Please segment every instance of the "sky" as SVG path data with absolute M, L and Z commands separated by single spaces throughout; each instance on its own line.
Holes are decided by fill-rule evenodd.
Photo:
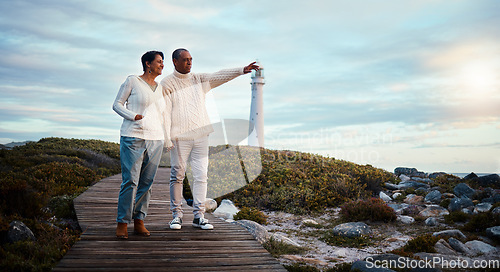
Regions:
M 193 72 L 215 72 L 224 68 L 242 67 L 257 59 L 264 69 L 265 148 L 302 151 L 370 165 L 392 171 L 398 166 L 413 167 L 425 172 L 443 171 L 450 173 L 500 173 L 500 6 L 500 1 L 490 0 L 385 0 L 272 1 L 262 0 L 248 1 L 84 0 L 80 1 L 44 0 L 0 0 L 0 143 L 55 137 L 119 141 L 119 130 L 122 120 L 111 108 L 119 87 L 129 74 L 142 75 L 141 55 L 151 49 L 165 52 L 165 67 L 159 80 L 173 71 L 170 55 L 177 48 L 187 48 L 193 57 Z M 244 75 L 211 91 L 208 98 L 208 106 L 212 120 L 250 118 L 250 75 Z

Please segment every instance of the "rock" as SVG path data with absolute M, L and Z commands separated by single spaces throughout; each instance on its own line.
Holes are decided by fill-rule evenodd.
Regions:
M 425 202 L 429 203 L 433 203 L 437 204 L 441 202 L 442 193 L 438 190 L 433 190 L 425 196 Z
M 500 226 L 495 226 L 486 229 L 486 233 L 488 236 L 498 240 L 500 240 Z
M 435 244 L 434 249 L 435 249 L 437 253 L 447 255 L 457 255 L 457 252 L 443 239 L 441 239 Z
M 463 208 L 461 211 L 466 214 L 473 215 L 474 213 L 474 208 L 472 205 L 471 207 Z
M 470 187 L 465 183 L 460 183 L 454 187 L 453 191 L 458 198 L 461 198 L 466 197 L 470 199 L 471 199 L 475 192 L 475 190 Z
M 418 205 L 408 205 L 407 207 L 403 209 L 402 215 L 416 216 L 417 215 L 421 212 L 424 208 Z
M 351 271 L 371 272 L 395 272 L 395 270 L 389 269 L 388 268 L 376 267 L 374 263 L 372 263 L 365 261 L 357 261 L 352 264 L 350 272 Z
M 429 205 L 429 206 L 419 213 L 418 216 L 425 217 L 423 218 L 432 217 L 438 217 L 449 214 L 449 211 L 446 209 L 438 205 Z
M 500 188 L 500 176 L 497 174 L 490 174 L 492 175 L 488 175 L 482 176 L 474 180 L 474 181 L 478 183 L 479 186 L 485 187 L 489 187 Z
M 332 233 L 335 235 L 347 237 L 351 238 L 355 237 L 359 237 L 363 235 L 370 235 L 372 232 L 371 228 L 366 224 L 362 222 L 349 222 L 351 223 L 346 223 L 335 226 L 332 230 Z
M 205 205 L 205 211 L 207 212 L 211 212 L 217 209 L 217 203 L 214 199 L 208 198 L 206 198 Z
M 380 200 L 381 198 L 384 202 L 388 202 L 392 201 L 392 198 L 383 192 L 381 191 L 379 194 Z
M 470 249 L 470 251 L 475 255 L 480 255 L 485 254 L 496 251 L 496 248 L 488 244 L 478 240 L 472 240 L 474 241 L 469 241 L 464 244 Z
M 310 219 L 304 219 L 303 221 L 302 219 L 302 224 L 317 225 L 319 225 L 319 223 L 314 220 Z
M 466 237 L 461 231 L 456 229 L 451 229 L 453 230 L 447 230 L 436 232 L 435 231 L 432 235 L 436 237 L 446 238 L 451 237 L 457 238 L 460 239 L 466 239 Z
M 397 221 L 398 221 L 404 224 L 411 224 L 415 222 L 415 219 L 413 217 L 401 215 L 398 215 L 397 217 Z
M 492 207 L 492 205 L 493 204 L 485 202 L 487 203 L 481 203 L 477 204 L 474 208 L 474 212 L 475 214 L 479 213 L 488 212 Z
M 414 177 L 413 176 L 412 180 L 425 183 L 429 184 L 434 182 L 432 180 L 428 178 Z
M 500 214 L 500 207 L 497 207 L 493 209 L 492 212 L 494 214 Z
M 437 225 L 437 221 L 436 218 L 432 217 L 430 217 L 425 220 L 425 224 L 428 226 L 435 226 Z
M 412 179 L 408 176 L 404 174 L 401 174 L 399 177 L 402 182 L 407 182 L 411 180 Z
M 471 199 L 467 198 L 453 198 L 450 202 L 448 209 L 450 211 L 456 211 L 460 210 L 464 208 L 470 207 L 474 205 Z
M 393 209 L 396 213 L 397 214 L 402 214 L 407 207 L 409 207 L 409 205 L 405 203 L 400 204 L 392 203 L 388 203 L 387 205 Z
M 403 193 L 397 192 L 393 194 L 392 197 L 392 198 L 396 200 L 396 199 L 402 195 L 402 194 Z
M 430 185 L 424 183 L 411 180 L 409 181 L 404 181 L 398 184 L 398 188 L 402 190 L 405 190 L 409 188 L 415 188 L 413 189 L 424 188 L 430 188 Z
M 486 202 L 494 204 L 500 202 L 500 194 L 495 193 L 493 196 L 483 199 L 482 202 Z
M 278 233 L 275 233 L 271 235 L 271 238 L 286 244 L 291 245 L 297 247 L 302 247 L 298 243 L 294 241 L 289 238 Z
M 403 201 L 408 204 L 413 205 L 423 204 L 424 200 L 424 198 L 423 196 L 419 196 L 414 194 L 409 194 L 411 195 L 407 195 L 405 200 Z
M 429 175 L 430 180 L 431 179 L 435 179 L 442 176 L 444 176 L 447 174 L 444 172 L 435 172 Z
M 235 206 L 231 200 L 225 199 L 223 201 L 222 199 L 220 206 L 212 213 L 216 216 L 228 219 L 233 219 L 233 216 L 236 215 L 239 211 L 239 209 Z
M 250 220 L 242 219 L 243 220 L 234 221 L 233 223 L 241 226 L 247 229 L 252 235 L 256 240 L 262 244 L 266 242 L 270 239 L 271 236 L 265 228 L 261 225 L 255 222 Z
M 385 184 L 384 182 L 384 187 L 390 190 L 397 190 L 399 189 L 398 185 L 393 184 L 388 182 L 386 182 Z
M 398 167 L 394 170 L 394 172 L 395 174 L 399 176 L 399 175 L 403 174 L 410 177 L 426 177 L 426 174 L 423 172 L 418 171 L 416 168 Z
M 448 240 L 448 244 L 456 251 L 470 256 L 472 255 L 472 253 L 468 247 L 460 241 L 452 237 L 451 236 Z
M 7 241 L 10 243 L 14 243 L 20 241 L 26 240 L 30 240 L 35 241 L 36 239 L 33 233 L 23 222 L 19 221 L 13 221 L 9 224 L 9 228 L 7 232 Z
M 471 174 L 466 175 L 463 179 L 464 180 L 472 180 L 478 178 L 478 176 L 473 172 L 469 173 Z
M 454 194 L 450 193 L 444 193 L 441 195 L 445 198 L 455 198 L 456 196 Z

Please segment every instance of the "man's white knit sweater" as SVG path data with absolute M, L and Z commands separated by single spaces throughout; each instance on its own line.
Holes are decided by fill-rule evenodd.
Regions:
M 175 71 L 161 81 L 165 96 L 170 98 L 172 107 L 171 114 L 171 128 L 170 135 L 172 140 L 192 140 L 200 138 L 209 134 L 214 131 L 211 124 L 205 105 L 205 96 L 208 91 L 239 76 L 244 74 L 243 68 L 236 68 L 222 70 L 215 73 L 208 74 L 204 73 L 197 74 L 193 73 L 183 74 Z

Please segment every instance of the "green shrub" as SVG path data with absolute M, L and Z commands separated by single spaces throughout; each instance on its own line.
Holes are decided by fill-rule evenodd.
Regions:
M 348 221 L 360 221 L 369 220 L 374 222 L 377 221 L 390 222 L 396 220 L 397 217 L 395 211 L 390 207 L 382 200 L 378 198 L 371 198 L 367 200 L 363 200 L 351 201 L 341 206 L 340 214 L 342 219 Z
M 252 181 L 247 185 L 233 192 L 217 198 L 218 203 L 223 198 L 231 199 L 236 205 L 241 206 L 254 207 L 260 209 L 283 211 L 298 214 L 308 214 L 316 212 L 323 212 L 326 208 L 335 207 L 352 199 L 366 198 L 376 194 L 384 182 L 395 182 L 394 176 L 389 172 L 366 165 L 365 166 L 312 154 L 299 152 L 261 149 L 259 158 L 262 162 L 262 170 L 256 179 Z M 219 176 L 218 179 L 228 180 L 234 183 L 235 178 Z M 225 182 L 216 179 L 211 180 L 209 176 L 209 184 Z M 239 147 L 240 153 L 244 154 L 251 149 Z M 247 170 L 253 167 L 253 163 L 245 163 Z M 229 165 L 229 164 L 219 160 L 218 164 Z
M 482 232 L 486 230 L 487 228 L 500 225 L 500 214 L 495 214 L 490 211 L 487 212 L 475 214 L 471 216 L 470 220 L 461 228 L 462 230 L 470 232 Z
M 346 237 L 338 235 L 333 234 L 331 231 L 325 231 L 323 235 L 319 239 L 332 246 L 342 247 L 359 248 L 363 248 L 369 246 L 373 244 L 373 239 L 370 237 L 365 236 L 353 237 Z
M 434 246 L 440 238 L 432 236 L 431 234 L 424 234 L 408 241 L 406 245 L 402 248 L 404 252 L 412 253 L 425 252 L 430 253 L 434 253 L 435 251 Z
M 258 223 L 263 225 L 267 224 L 267 216 L 262 212 L 256 209 L 257 208 L 242 207 L 238 213 L 232 218 L 235 220 L 239 220 L 244 219 L 251 220 Z
M 445 223 L 449 224 L 453 224 L 457 222 L 464 222 L 468 221 L 471 217 L 472 216 L 461 211 L 452 211 L 454 212 L 450 212 L 448 215 L 444 215 Z
M 442 200 L 439 205 L 444 208 L 448 208 L 449 204 L 451 203 L 451 199 L 447 198 L 446 198 Z

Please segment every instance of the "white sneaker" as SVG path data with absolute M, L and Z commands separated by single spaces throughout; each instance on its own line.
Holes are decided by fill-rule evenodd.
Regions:
M 210 230 L 214 228 L 213 225 L 209 224 L 207 219 L 203 218 L 194 218 L 192 226 L 195 227 L 200 228 L 204 230 Z
M 169 223 L 170 229 L 177 230 L 181 229 L 182 227 L 182 219 L 180 217 L 176 217 Z

